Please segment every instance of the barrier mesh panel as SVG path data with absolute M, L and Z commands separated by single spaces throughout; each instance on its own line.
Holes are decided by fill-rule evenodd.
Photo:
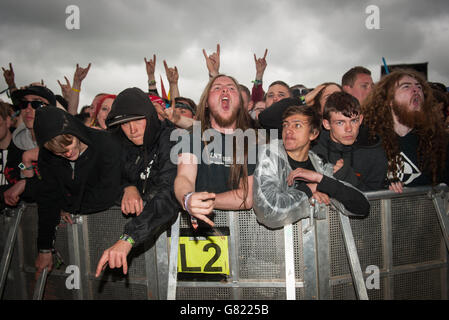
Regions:
M 438 220 L 432 201 L 426 195 L 409 198 L 395 199 L 392 200 L 392 218 L 393 264 L 395 266 L 410 264 L 442 259 L 441 254 L 441 246 L 444 245 Z
M 371 204 L 370 212 L 368 217 L 363 219 L 357 218 L 350 218 L 350 222 L 354 239 L 362 270 L 363 271 L 370 265 L 374 265 L 382 269 L 384 265 L 383 257 L 382 234 L 382 222 L 380 204 L 380 200 L 373 200 Z M 350 270 L 342 233 L 339 216 L 335 210 L 330 209 L 330 215 L 329 232 L 331 271 L 331 277 L 350 274 Z
M 357 299 L 355 291 L 352 282 L 348 283 L 345 283 L 333 285 L 331 289 L 331 300 L 353 300 Z M 385 279 L 381 277 L 379 284 L 379 289 L 371 288 L 373 289 L 367 289 L 368 296 L 369 300 L 380 300 L 384 299 Z
M 285 288 L 244 288 L 240 290 L 242 290 L 242 294 L 241 299 L 246 300 L 285 300 L 286 295 L 286 291 Z
M 123 281 L 112 282 L 108 281 L 92 281 L 93 297 L 94 300 L 147 300 L 147 289 L 146 285 L 134 284 Z
M 113 207 L 108 210 L 82 217 L 87 221 L 90 265 L 90 271 L 91 275 L 95 274 L 97 264 L 104 251 L 116 243 L 122 233 L 125 225 L 129 218 L 125 217 L 121 212 L 120 207 Z M 143 246 L 138 246 L 130 252 L 128 259 L 128 273 L 127 277 L 130 279 L 137 278 L 146 278 L 144 252 Z M 105 280 L 112 275 L 112 278 L 122 278 L 124 277 L 119 270 L 111 270 L 107 267 L 101 279 Z
M 205 288 L 177 287 L 176 298 L 178 300 L 232 300 L 232 293 L 231 288 Z
M 392 273 L 381 276 L 380 289 L 369 289 L 368 293 L 370 300 L 383 299 L 387 288 L 391 287 L 392 299 L 440 299 L 445 296 L 447 288 L 447 266 L 441 267 L 438 263 L 447 262 L 447 252 L 433 203 L 426 195 L 391 199 L 391 213 L 392 243 L 386 244 L 383 238 L 385 231 L 381 200 L 372 200 L 370 215 L 365 219 L 350 219 L 352 229 L 363 272 L 370 265 L 378 266 L 381 272 L 386 270 L 387 252 L 383 252 L 385 247 L 391 246 L 392 254 Z M 129 271 L 127 276 L 123 276 L 121 270 L 111 271 L 108 267 L 99 281 L 93 279 L 97 263 L 103 251 L 115 243 L 128 219 L 121 214 L 120 208 L 114 207 L 106 211 L 83 217 L 87 232 L 85 236 L 89 274 L 88 287 L 92 289 L 91 295 L 93 299 L 147 299 L 146 269 L 143 245 L 133 249 L 128 259 Z M 239 211 L 236 240 L 240 279 L 246 280 L 277 281 L 282 282 L 285 278 L 283 230 L 269 230 L 258 224 L 253 212 Z M 34 289 L 34 264 L 37 253 L 36 243 L 37 231 L 37 205 L 29 204 L 23 215 L 14 252 L 11 268 L 20 269 L 26 283 L 25 287 L 26 295 L 30 300 Z M 236 289 L 221 287 L 206 288 L 198 287 L 177 287 L 177 299 L 190 299 L 194 300 L 215 299 L 230 300 L 236 296 L 242 299 L 285 299 L 285 288 L 242 288 Z M 66 263 L 60 270 L 56 270 L 49 276 L 44 299 L 76 299 L 75 290 L 68 290 L 65 285 L 68 274 L 64 274 L 65 267 L 71 263 L 68 242 L 71 236 L 67 231 L 68 226 L 62 223 L 57 232 L 56 247 Z M 350 271 L 337 212 L 329 211 L 329 230 L 330 270 L 331 282 L 336 283 L 339 278 L 350 280 Z M 293 227 L 295 258 L 295 273 L 297 281 L 302 281 L 304 264 L 302 251 L 301 222 Z M 331 299 L 356 299 L 352 282 L 331 285 Z M 229 227 L 229 212 L 217 211 L 213 219 L 218 227 Z M 189 216 L 183 215 L 181 221 L 181 228 L 190 228 Z M 297 300 L 304 296 L 304 288 L 296 288 Z M 7 289 L 18 285 L 8 278 Z M 4 220 L 1 225 L 3 232 L 2 243 L 6 236 Z M 23 249 L 23 256 L 18 254 L 18 246 Z M 5 299 L 12 298 L 7 295 Z
M 264 280 L 285 279 L 284 244 L 283 230 L 268 230 L 263 226 L 257 223 L 254 213 L 249 212 L 239 214 L 239 248 L 240 270 L 240 277 L 243 279 L 259 279 Z
M 238 273 L 241 280 L 268 281 L 276 281 L 280 282 L 285 281 L 285 268 L 284 237 L 283 230 L 269 230 L 257 222 L 255 215 L 252 210 L 248 211 L 227 212 L 216 209 L 213 219 L 217 227 L 229 227 L 229 214 L 238 214 L 237 246 L 238 250 L 238 262 L 239 268 Z M 194 300 L 209 299 L 232 299 L 233 288 L 209 288 L 205 287 L 201 288 L 201 283 L 198 283 L 198 288 L 185 287 L 178 287 L 177 292 L 177 299 L 190 299 Z M 238 295 L 241 299 L 285 299 L 285 288 L 260 288 L 239 288 Z M 303 278 L 302 243 L 299 243 L 298 228 L 295 224 L 294 230 L 295 269 L 298 282 Z M 190 221 L 188 215 L 181 215 L 180 228 L 190 228 Z M 297 288 L 297 297 L 303 296 L 303 288 Z M 178 282 L 182 286 L 182 281 Z
M 435 269 L 433 270 L 427 270 L 423 271 L 406 273 L 393 276 L 394 300 L 432 300 L 441 299 L 442 295 L 441 276 L 441 269 Z
M 43 295 L 43 300 L 75 300 L 76 289 L 72 290 L 67 289 L 65 283 L 67 278 L 70 274 L 63 274 L 55 275 L 53 271 L 47 278 L 45 289 Z M 28 299 L 32 299 L 35 288 L 35 277 L 34 273 L 26 273 L 25 276 L 27 287 L 27 293 Z

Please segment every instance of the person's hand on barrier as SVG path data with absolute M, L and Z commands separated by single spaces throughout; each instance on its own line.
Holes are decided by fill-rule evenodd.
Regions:
M 215 202 L 215 197 L 216 197 L 215 193 L 203 192 L 194 192 L 190 197 L 187 202 L 186 207 L 187 212 L 192 216 L 198 219 L 203 221 L 211 226 L 214 226 L 214 223 L 206 216 L 211 213 L 214 208 Z
M 323 204 L 329 205 L 330 203 L 330 199 L 328 195 L 324 193 L 317 191 L 315 191 L 312 196 L 311 199 L 315 199 L 319 204 L 325 203 Z M 314 205 L 313 203 L 310 204 Z
M 73 220 L 71 218 L 71 214 L 62 210 L 61 209 L 60 215 L 61 217 L 66 223 L 73 224 Z
M 296 180 L 296 179 L 311 183 L 317 183 L 321 182 L 323 176 L 319 173 L 314 171 L 302 168 L 298 168 L 290 172 L 289 176 L 287 178 L 288 185 L 290 186 L 294 184 L 294 180 Z
M 394 191 L 396 193 L 402 193 L 403 191 L 403 183 L 399 181 L 397 182 L 392 182 L 389 187 L 390 192 L 391 191 Z
M 51 252 L 47 253 L 39 253 L 38 256 L 35 261 L 35 265 L 36 269 L 35 278 L 37 280 L 44 269 L 47 268 L 47 269 L 49 273 L 52 269 L 53 265 L 53 260 L 52 253 Z
M 122 240 L 118 240 L 113 246 L 105 250 L 97 265 L 95 277 L 98 277 L 108 264 L 110 268 L 119 268 L 123 267 L 123 273 L 127 275 L 128 269 L 127 260 L 127 256 L 133 246 L 127 241 Z
M 220 60 L 220 44 L 217 44 L 217 51 L 211 54 L 212 55 L 207 55 L 207 54 L 204 48 L 203 50 L 203 54 L 205 58 L 206 62 L 206 65 L 209 72 L 209 77 L 213 77 L 219 74 Z
M 344 164 L 344 160 L 343 159 L 339 159 L 334 166 L 333 171 L 334 174 L 343 167 Z
M 121 209 L 123 213 L 127 215 L 129 214 L 133 214 L 140 215 L 143 210 L 144 204 L 143 206 L 143 201 L 141 197 L 139 192 L 135 186 L 129 186 L 124 189 L 124 194 L 121 203 Z
M 20 199 L 20 195 L 24 192 L 26 183 L 26 180 L 22 179 L 24 180 L 19 180 L 19 181 L 4 192 L 4 200 L 7 205 L 12 206 L 16 206 L 18 203 Z

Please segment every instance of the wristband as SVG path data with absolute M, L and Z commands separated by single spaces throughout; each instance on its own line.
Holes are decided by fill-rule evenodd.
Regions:
M 149 80 L 148 83 L 149 86 L 154 85 L 156 85 L 156 81 L 154 80 Z
M 30 167 L 26 167 L 24 163 L 22 162 L 20 163 L 19 163 L 18 167 L 22 170 L 31 170 L 37 166 L 31 165 Z
M 255 85 L 259 85 L 262 84 L 262 80 L 258 80 L 256 79 L 251 82 L 255 84 Z
M 39 249 L 39 253 L 44 253 L 42 254 L 49 253 L 53 253 L 53 250 L 51 249 Z
M 71 89 L 76 92 L 79 93 L 80 93 L 81 90 L 77 89 L 72 87 Z
M 120 240 L 126 241 L 130 243 L 132 246 L 136 243 L 135 242 L 132 238 L 132 237 L 126 234 L 122 234 L 120 237 Z
M 187 211 L 190 215 L 189 209 L 188 211 L 187 203 L 189 199 L 192 195 L 195 192 L 189 192 L 185 194 L 183 198 L 184 199 L 183 203 L 184 201 L 184 207 L 185 211 Z
M 184 209 L 189 213 L 191 222 L 192 225 L 195 230 L 198 228 L 198 222 L 196 218 L 192 216 L 192 215 L 189 211 L 187 205 L 189 198 L 192 196 L 194 192 L 189 192 L 184 195 Z

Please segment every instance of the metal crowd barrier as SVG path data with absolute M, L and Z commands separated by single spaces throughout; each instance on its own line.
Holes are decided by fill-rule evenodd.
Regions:
M 217 299 L 225 300 L 240 299 L 339 299 L 448 299 L 448 250 L 449 246 L 448 187 L 441 185 L 436 188 L 424 187 L 406 189 L 402 195 L 387 191 L 366 193 L 371 205 L 370 215 L 364 219 L 347 218 L 334 208 L 326 208 L 325 219 L 304 219 L 292 225 L 276 230 L 270 230 L 258 224 L 253 211 L 215 212 L 214 220 L 216 227 L 209 233 L 193 230 L 186 215 L 182 214 L 170 230 L 132 250 L 128 258 L 128 275 L 123 275 L 121 269 L 106 269 L 98 279 L 94 277 L 96 266 L 103 251 L 116 242 L 128 218 L 122 215 L 119 206 L 91 215 L 75 217 L 75 225 L 61 224 L 57 233 L 56 248 L 64 260 L 64 264 L 51 272 L 36 282 L 34 263 L 37 253 L 35 242 L 37 234 L 37 208 L 35 204 L 27 204 L 20 220 L 4 215 L 0 216 L 1 237 L 0 253 L 11 252 L 9 267 L 2 262 L 2 268 L 7 271 L 2 299 L 186 299 L 196 300 Z M 7 247 L 11 240 L 8 236 L 16 222 L 20 222 L 16 231 L 14 250 Z

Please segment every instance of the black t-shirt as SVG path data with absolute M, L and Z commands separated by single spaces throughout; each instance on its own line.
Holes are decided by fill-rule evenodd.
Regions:
M 399 180 L 403 182 L 405 186 L 411 187 L 425 185 L 432 185 L 432 176 L 428 169 L 423 171 L 418 167 L 418 159 L 417 152 L 419 144 L 419 138 L 414 130 L 402 137 L 398 137 L 402 160 L 404 165 L 404 168 L 402 172 L 399 172 Z M 447 183 L 448 178 L 447 171 L 446 174 L 447 175 L 438 177 L 439 178 L 439 182 L 443 182 Z M 445 167 L 449 168 L 448 162 L 449 158 L 447 156 Z
M 288 155 L 288 160 L 292 170 L 294 170 L 298 168 L 309 169 L 307 170 L 315 171 L 315 170 L 309 157 L 305 162 L 303 162 L 294 160 L 289 156 Z M 309 198 L 313 196 L 311 189 L 307 186 L 306 182 L 299 180 L 295 180 L 295 188 L 306 193 Z
M 199 161 L 195 186 L 195 192 L 200 192 L 204 191 L 216 193 L 222 193 L 232 190 L 229 181 L 231 165 L 233 161 L 233 155 L 232 140 L 233 134 L 223 134 L 213 129 L 209 129 L 209 131 L 215 139 L 210 139 L 207 145 L 202 141 L 195 141 L 193 138 L 193 133 L 189 133 L 190 145 L 190 151 L 182 150 L 178 153 L 189 152 L 195 155 Z M 249 176 L 253 175 L 256 165 L 255 163 L 249 163 L 247 166 Z M 243 151 L 243 147 L 238 144 L 237 149 Z M 201 150 L 201 154 L 196 154 L 195 150 Z M 237 159 L 239 159 L 239 154 L 244 154 L 237 151 Z M 196 148 L 193 144 L 197 144 Z M 200 148 L 197 147 L 200 143 Z

